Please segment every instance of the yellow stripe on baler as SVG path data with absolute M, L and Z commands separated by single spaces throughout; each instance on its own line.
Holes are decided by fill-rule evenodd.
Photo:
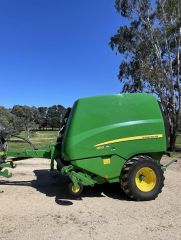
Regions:
M 151 139 L 162 138 L 163 136 L 163 134 L 155 134 L 151 135 L 147 135 L 137 136 L 124 138 L 116 139 L 112 140 L 97 144 L 97 145 L 94 146 L 96 147 L 102 146 L 104 145 L 116 143 L 128 141 L 139 140 L 147 139 Z

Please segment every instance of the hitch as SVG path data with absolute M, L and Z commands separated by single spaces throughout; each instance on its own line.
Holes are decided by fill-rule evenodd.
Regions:
M 165 170 L 172 164 L 177 162 L 177 160 L 172 160 L 170 161 L 166 164 L 161 167 L 163 171 L 167 171 Z

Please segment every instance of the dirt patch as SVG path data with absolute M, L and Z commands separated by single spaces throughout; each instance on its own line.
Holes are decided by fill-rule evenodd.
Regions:
M 41 159 L 32 159 L 17 163 L 17 168 L 12 170 L 14 176 L 10 179 L 6 179 L 0 178 L 0 190 L 5 192 L 0 193 L 0 204 L 1 208 L 0 219 L 0 239 L 7 240 L 15 239 L 38 240 L 61 239 L 66 240 L 73 239 L 109 239 L 113 240 L 122 239 L 132 240 L 137 239 L 168 239 L 181 240 L 181 192 L 180 188 L 181 178 L 181 160 L 171 166 L 165 173 L 165 186 L 162 192 L 156 200 L 147 202 L 141 202 L 131 201 L 120 190 L 119 184 L 108 184 L 97 186 L 93 188 L 87 187 L 84 191 L 82 198 L 77 200 L 71 198 L 67 192 L 68 178 L 58 175 L 53 177 L 49 171 L 49 161 Z M 169 160 L 164 158 L 163 163 Z

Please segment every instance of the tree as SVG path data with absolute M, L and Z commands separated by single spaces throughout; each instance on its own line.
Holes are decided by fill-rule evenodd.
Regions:
M 30 137 L 30 131 L 34 130 L 38 128 L 46 128 L 51 127 L 52 129 L 55 128 L 60 128 L 60 126 L 63 120 L 66 110 L 63 106 L 59 105 L 55 105 L 48 108 L 49 107 L 38 107 L 40 108 L 26 106 L 16 105 L 11 109 L 7 109 L 3 107 L 0 106 L 0 136 L 5 136 L 8 132 L 10 136 L 11 135 L 18 135 L 21 131 L 25 131 L 26 137 L 28 140 Z
M 11 113 L 15 115 L 19 122 L 19 127 L 23 130 L 25 131 L 26 137 L 28 140 L 30 137 L 30 131 L 36 128 L 37 128 L 37 121 L 39 112 L 38 112 L 37 108 L 33 107 L 25 106 L 16 105 L 12 108 Z
M 48 123 L 47 117 L 47 113 L 48 109 L 47 107 L 38 107 L 39 115 L 39 128 L 41 129 L 42 128 L 46 128 Z
M 170 128 L 170 150 L 173 150 L 175 146 L 176 136 L 178 126 L 181 125 L 181 64 L 180 60 L 181 56 L 181 7 L 180 0 L 160 0 L 156 1 L 142 0 L 116 0 L 115 5 L 117 12 L 130 21 L 130 25 L 121 26 L 115 35 L 111 39 L 110 44 L 113 50 L 115 49 L 124 57 L 120 65 L 119 75 L 118 76 L 122 84 L 121 92 L 145 92 L 154 94 L 159 100 L 168 120 Z
M 55 128 L 60 128 L 61 123 L 63 120 L 63 118 L 65 114 L 66 109 L 63 106 L 59 105 L 54 105 L 50 107 L 49 106 L 47 113 L 47 118 L 48 126 L 52 128 L 52 129 Z
M 5 107 L 0 107 L 0 135 L 5 134 L 6 136 L 7 132 L 9 134 L 18 134 L 20 131 L 19 123 L 17 118 L 11 113 L 10 112 L 9 110 L 4 108 Z

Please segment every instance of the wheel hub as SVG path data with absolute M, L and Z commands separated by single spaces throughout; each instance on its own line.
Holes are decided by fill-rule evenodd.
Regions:
M 153 190 L 156 184 L 157 178 L 154 170 L 148 167 L 144 167 L 140 169 L 139 169 L 136 174 L 135 178 L 135 182 L 138 189 L 144 192 L 148 192 Z
M 72 192 L 76 193 L 79 192 L 80 188 L 80 186 L 77 186 L 77 187 L 73 185 L 72 188 Z

